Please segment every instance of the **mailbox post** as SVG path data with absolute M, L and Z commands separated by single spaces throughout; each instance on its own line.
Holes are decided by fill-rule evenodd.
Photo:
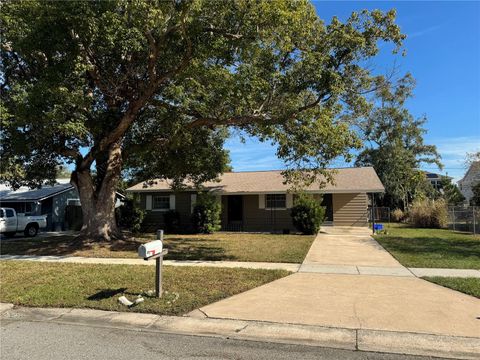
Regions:
M 157 240 L 144 244 L 139 247 L 138 252 L 139 256 L 145 258 L 143 259 L 147 261 L 151 259 L 155 259 L 156 263 L 155 282 L 155 297 L 160 298 L 162 294 L 162 274 L 161 269 L 163 262 L 163 256 L 168 253 L 168 249 L 163 249 L 163 230 L 157 230 Z

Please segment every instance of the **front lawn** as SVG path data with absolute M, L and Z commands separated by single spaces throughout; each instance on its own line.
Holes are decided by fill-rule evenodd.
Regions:
M 286 276 L 289 272 L 281 270 L 240 269 L 197 267 L 163 267 L 163 281 L 164 297 L 158 299 L 144 295 L 144 302 L 130 309 L 118 303 L 118 298 L 123 294 L 132 301 L 138 295 L 154 289 L 155 267 L 145 266 L 65 264 L 10 261 L 0 261 L 0 288 L 0 301 L 13 303 L 18 305 L 42 307 L 63 307 L 92 308 L 106 310 L 144 312 L 168 315 L 181 315 L 197 308 Z
M 375 239 L 401 263 L 406 267 L 433 268 L 480 269 L 480 237 L 471 234 L 441 229 L 426 229 L 412 228 L 396 224 L 387 224 L 386 228 L 387 234 L 376 235 Z
M 444 277 L 424 277 L 423 279 L 427 280 L 436 284 L 456 290 L 475 297 L 480 298 L 480 278 L 466 278 Z
M 163 247 L 168 248 L 169 253 L 164 259 L 185 260 L 202 260 L 262 262 L 275 262 L 302 263 L 315 237 L 303 235 L 292 235 L 218 232 L 214 234 L 176 235 L 166 235 Z M 146 234 L 141 236 L 137 236 L 135 240 L 117 241 L 111 244 L 86 244 L 74 242 L 74 236 L 62 236 L 43 238 L 29 238 L 2 240 L 0 250 L 1 254 L 24 255 L 54 255 L 96 257 L 136 258 L 138 246 L 142 243 L 152 240 L 156 237 L 152 234 Z

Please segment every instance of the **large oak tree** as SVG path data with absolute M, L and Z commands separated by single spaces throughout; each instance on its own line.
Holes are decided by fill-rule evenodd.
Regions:
M 398 49 L 404 36 L 395 24 L 395 12 L 365 11 L 354 13 L 343 23 L 334 17 L 327 26 L 317 15 L 313 6 L 308 1 L 202 1 L 162 0 L 152 1 L 119 0 L 115 1 L 7 1 L 2 4 L 1 85 L 2 94 L 1 179 L 17 186 L 21 185 L 38 186 L 55 177 L 55 169 L 66 162 L 75 167 L 70 180 L 78 189 L 84 217 L 83 236 L 101 240 L 119 236 L 114 217 L 115 187 L 123 171 L 127 170 L 145 178 L 159 177 L 198 182 L 213 178 L 224 169 L 227 157 L 222 144 L 231 129 L 277 144 L 277 155 L 286 162 L 288 180 L 295 181 L 298 169 L 308 169 L 311 176 L 317 176 L 337 156 L 349 156 L 349 150 L 359 145 L 357 137 L 338 116 L 344 112 L 358 117 L 369 108 L 364 95 L 379 80 L 361 65 L 379 52 L 378 41 L 392 42 Z

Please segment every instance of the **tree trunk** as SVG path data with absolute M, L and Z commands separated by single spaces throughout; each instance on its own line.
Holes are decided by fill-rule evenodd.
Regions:
M 105 172 L 103 179 L 94 183 L 90 169 L 84 169 L 76 170 L 72 175 L 71 182 L 77 189 L 82 207 L 83 221 L 80 238 L 86 241 L 109 241 L 121 238 L 123 237 L 117 226 L 115 215 L 116 187 L 120 178 L 122 164 L 121 153 L 121 148 L 119 144 L 115 143 L 109 148 Z

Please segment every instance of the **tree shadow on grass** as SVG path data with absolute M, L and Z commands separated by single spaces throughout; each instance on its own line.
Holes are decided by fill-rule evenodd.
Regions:
M 96 293 L 88 297 L 87 296 L 87 300 L 94 301 L 98 301 L 106 299 L 111 298 L 119 294 L 123 293 L 128 289 L 126 288 L 120 288 L 116 289 L 103 289 Z
M 28 239 L 13 239 L 3 240 L 0 244 L 1 254 L 43 256 L 65 256 L 74 255 L 79 253 L 83 256 L 88 256 L 89 250 L 96 250 L 103 248 L 107 251 L 104 254 L 108 255 L 108 251 L 115 252 L 131 252 L 134 257 L 140 245 L 152 239 L 134 239 L 118 240 L 111 243 L 101 243 L 76 241 L 74 236 L 59 236 L 55 237 Z M 174 260 L 206 260 L 210 261 L 237 260 L 238 258 L 232 255 L 227 255 L 225 249 L 217 245 L 219 240 L 200 237 L 185 237 L 175 237 L 166 239 L 164 245 L 169 251 L 168 255 L 164 258 Z
M 215 239 L 197 238 L 180 237 L 176 238 L 170 238 L 164 243 L 169 252 L 165 259 L 176 260 L 203 260 L 212 261 L 233 260 L 237 260 L 237 257 L 232 255 L 227 255 L 225 249 L 215 245 L 219 242 Z
M 80 249 L 81 245 L 74 241 L 75 237 L 68 235 L 63 236 L 30 238 L 22 238 L 18 239 L 14 238 L 10 239 L 2 239 L 1 246 L 1 254 L 22 255 L 35 255 L 42 256 L 40 255 L 62 256 L 69 255 Z M 83 249 L 92 247 L 89 245 L 85 245 Z

